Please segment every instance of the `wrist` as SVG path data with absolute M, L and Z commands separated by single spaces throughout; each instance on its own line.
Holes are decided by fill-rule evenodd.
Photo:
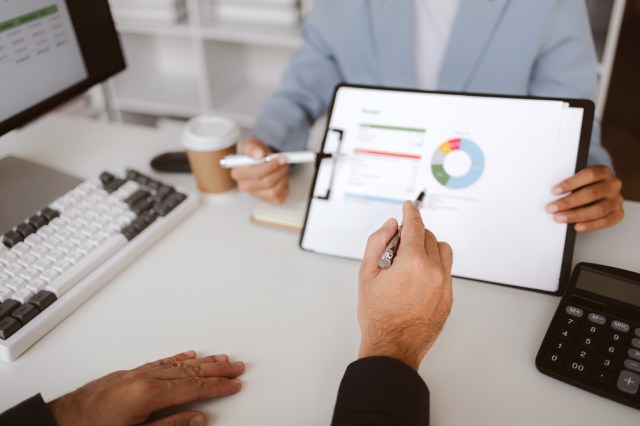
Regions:
M 405 364 L 411 368 L 417 371 L 423 356 L 408 348 L 403 345 L 390 343 L 382 344 L 371 344 L 367 342 L 362 342 L 358 354 L 358 359 L 380 356 L 395 359 Z

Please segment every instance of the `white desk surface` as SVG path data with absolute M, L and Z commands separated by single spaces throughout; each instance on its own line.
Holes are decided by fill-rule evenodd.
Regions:
M 243 390 L 235 396 L 196 404 L 217 425 L 329 425 L 340 379 L 346 366 L 356 357 L 359 338 L 356 317 L 358 262 L 310 254 L 298 249 L 298 235 L 249 223 L 254 199 L 234 191 L 225 195 L 204 197 L 198 210 L 13 363 L 0 363 L 0 412 L 39 391 L 47 401 L 111 371 L 128 368 L 192 348 L 203 354 L 226 353 L 247 363 Z M 455 278 L 453 310 L 443 332 L 419 370 L 431 390 L 432 425 L 576 425 L 637 424 L 640 412 L 559 382 L 538 372 L 533 362 L 558 301 L 558 297 Z M 59 168 L 81 177 L 92 177 L 110 165 L 125 163 L 141 171 L 150 172 L 148 162 L 156 153 L 180 149 L 178 141 L 149 129 L 112 125 L 55 115 L 0 140 L 0 157 L 10 153 Z M 574 261 L 592 261 L 638 271 L 640 267 L 638 240 L 640 225 L 640 203 L 625 202 L 627 217 L 620 226 L 579 237 Z M 190 175 L 162 175 L 163 180 L 194 189 Z

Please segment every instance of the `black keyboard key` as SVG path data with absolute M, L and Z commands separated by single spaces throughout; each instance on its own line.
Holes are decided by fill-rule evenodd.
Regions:
M 587 364 L 583 361 L 573 359 L 575 360 L 570 360 L 567 366 L 567 369 L 572 372 L 581 375 L 587 374 L 586 373 L 588 369 Z
M 147 198 L 139 201 L 134 205 L 130 208 L 136 215 L 140 215 L 149 210 L 153 207 L 153 201 L 151 198 Z
M 602 353 L 613 357 L 619 357 L 623 352 L 623 347 L 619 345 L 608 344 L 604 344 L 602 348 Z
M 52 220 L 60 216 L 60 213 L 57 211 L 48 207 L 47 207 L 41 211 L 40 214 L 50 222 Z
M 555 365 L 559 367 L 563 365 L 564 359 L 564 355 L 551 351 L 547 351 L 543 359 L 548 363 Z
M 37 316 L 41 312 L 35 306 L 29 303 L 26 303 L 14 310 L 11 316 L 17 320 L 23 325 L 27 323 Z
M 577 360 L 584 361 L 588 361 L 592 358 L 592 354 L 591 350 L 588 349 L 583 347 L 578 347 L 573 352 L 573 357 Z
M 108 183 L 103 185 L 103 187 L 108 193 L 112 193 L 114 192 L 122 186 L 125 182 L 125 180 L 117 178 L 114 178 L 113 180 Z
M 43 216 L 38 214 L 31 216 L 27 221 L 37 229 L 39 229 L 44 226 L 48 224 L 49 221 Z
M 147 191 L 142 189 L 139 189 L 131 195 L 126 199 L 124 200 L 129 206 L 131 208 L 140 201 L 149 198 L 151 194 Z
M 6 340 L 7 339 L 22 327 L 21 323 L 12 317 L 8 317 L 0 320 L 0 339 Z
M 161 185 L 157 190 L 155 194 L 154 195 L 154 200 L 158 202 L 162 202 L 167 197 L 174 192 L 176 192 L 174 188 L 168 185 Z
M 13 312 L 15 310 L 22 305 L 18 301 L 11 299 L 7 299 L 9 300 L 6 300 L 2 303 L 0 303 L 0 320 L 10 316 Z
M 16 231 L 23 235 L 24 237 L 25 238 L 32 234 L 36 232 L 37 229 L 33 225 L 29 224 L 31 223 L 23 222 L 16 227 Z
M 154 190 L 158 190 L 163 184 L 162 183 L 158 181 L 153 179 L 149 179 L 149 181 L 147 185 L 150 188 Z
M 576 340 L 577 343 L 584 346 L 588 348 L 592 348 L 596 346 L 598 340 L 596 338 L 589 336 L 579 336 Z
M 563 340 L 557 339 L 556 339 L 549 345 L 549 349 L 555 352 L 556 351 L 562 353 L 567 353 L 569 349 L 569 342 Z
M 575 334 L 575 331 L 571 329 L 563 327 L 559 327 L 556 331 L 556 336 L 561 338 L 562 339 L 571 340 Z
M 598 356 L 598 360 L 597 361 L 596 366 L 609 370 L 615 370 L 618 364 L 612 357 L 608 356 Z
M 149 186 L 148 185 L 151 179 L 147 176 L 140 173 L 139 173 L 135 180 L 140 184 L 145 186 Z
M 126 178 L 133 181 L 137 181 L 138 175 L 139 177 L 140 173 L 136 171 L 131 169 L 127 169 L 126 174 Z
M 115 176 L 108 172 L 103 172 L 99 177 L 99 178 L 103 185 L 105 185 L 115 179 Z
M 174 207 L 172 206 L 168 203 L 163 203 L 161 202 L 156 204 L 154 207 L 154 211 L 159 215 L 164 217 L 172 211 Z
M 135 227 L 131 224 L 121 229 L 121 233 L 126 237 L 128 241 L 130 241 L 138 235 L 140 231 Z
M 38 293 L 29 299 L 28 303 L 32 304 L 40 310 L 38 311 L 42 311 L 45 309 L 58 299 L 53 293 L 43 290 Z
M 23 241 L 25 237 L 20 233 L 14 230 L 11 230 L 4 234 L 2 242 L 6 247 L 10 248 L 19 243 Z

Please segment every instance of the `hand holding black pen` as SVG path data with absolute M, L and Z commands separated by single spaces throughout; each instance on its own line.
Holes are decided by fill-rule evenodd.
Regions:
M 378 266 L 382 269 L 388 269 L 392 264 L 398 249 L 400 242 L 400 238 L 402 227 L 400 224 L 397 231 L 387 246 L 384 252 L 380 258 L 378 262 Z M 414 202 L 414 204 L 419 210 L 427 191 L 426 189 L 420 193 Z

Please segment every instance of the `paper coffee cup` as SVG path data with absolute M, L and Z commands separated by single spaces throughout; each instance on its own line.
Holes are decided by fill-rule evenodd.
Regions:
M 182 143 L 186 150 L 190 165 L 198 186 L 201 191 L 209 193 L 219 193 L 228 191 L 234 187 L 235 183 L 231 177 L 230 170 L 222 168 L 219 163 L 221 158 L 227 155 L 236 153 L 236 144 L 239 138 L 240 132 L 239 126 L 232 120 L 217 116 L 203 115 L 191 119 L 186 125 L 182 135 Z

